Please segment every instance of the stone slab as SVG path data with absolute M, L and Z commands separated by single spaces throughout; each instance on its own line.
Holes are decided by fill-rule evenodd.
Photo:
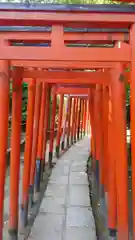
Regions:
M 52 174 L 53 178 L 54 176 L 57 177 L 58 175 L 62 175 L 65 176 L 69 174 L 69 166 L 65 165 L 61 166 L 57 167 L 59 168 L 54 168 L 54 172 L 53 170 Z
M 66 233 L 65 239 L 63 240 L 96 240 L 97 238 L 95 234 L 95 229 L 92 230 L 88 228 L 83 227 L 79 228 L 81 227 L 77 228 L 79 227 L 69 227 L 71 228 L 67 228 Z
M 88 227 L 89 229 L 93 229 L 94 227 L 94 221 L 92 213 L 92 209 L 87 207 L 71 207 L 67 209 L 67 221 L 66 223 L 67 227 Z
M 88 185 L 87 176 L 87 174 L 83 171 L 79 171 L 81 172 L 77 172 L 71 173 L 70 178 L 70 184 L 81 185 L 81 184 L 86 185 L 84 184 Z
M 66 185 L 67 183 L 68 185 L 68 176 L 63 176 L 59 175 L 61 176 L 53 176 L 50 178 L 49 183 L 62 184 Z
M 86 164 L 84 167 L 84 164 L 81 164 L 77 165 L 72 165 L 71 171 L 74 172 L 78 172 L 85 171 L 86 168 Z
M 64 214 L 65 210 L 64 211 L 65 198 L 59 198 L 53 197 L 55 198 L 51 197 L 46 197 L 44 198 L 43 198 L 40 208 L 39 212 L 42 213 L 53 213 L 60 214 Z
M 71 185 L 69 191 L 69 198 L 68 205 L 71 206 L 90 206 L 90 202 L 88 190 L 88 186 L 86 185 Z
M 51 197 L 59 197 L 57 198 L 62 197 L 64 198 L 66 195 L 67 187 L 66 186 L 61 184 L 62 185 L 58 184 L 48 184 L 46 191 L 44 196 Z
M 64 219 L 64 215 L 48 214 L 39 214 L 36 219 L 34 225 L 32 229 L 32 231 L 28 239 L 31 240 L 62 240 L 62 228 Z

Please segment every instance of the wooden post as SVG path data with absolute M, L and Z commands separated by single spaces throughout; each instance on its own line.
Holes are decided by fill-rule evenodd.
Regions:
M 79 102 L 79 107 L 78 120 L 78 124 L 77 137 L 78 141 L 80 138 L 80 127 L 81 113 L 81 98 Z
M 49 166 L 52 167 L 54 166 L 52 164 L 53 152 L 54 136 L 55 119 L 56 111 L 57 96 L 56 93 L 53 93 L 52 108 L 52 115 L 51 122 L 50 131 L 50 135 L 49 150 Z
M 114 119 L 114 115 L 112 107 L 112 95 L 111 86 L 109 86 L 108 98 L 108 196 L 107 194 L 108 198 L 108 226 L 111 238 L 112 237 L 116 237 L 117 220 L 117 205 L 116 186 L 116 168 L 115 149 L 114 145 L 115 139 L 115 132 Z
M 50 106 L 49 108 L 50 102 L 50 98 L 51 90 L 49 86 L 47 86 L 46 99 L 45 113 L 45 117 L 44 130 L 44 135 L 43 144 L 42 159 L 44 160 L 44 164 L 43 171 L 45 170 L 44 167 L 45 167 L 46 155 L 47 139 L 47 132 L 49 123 L 48 118 L 49 120 L 49 112 Z
M 90 113 L 88 116 L 88 134 L 92 133 L 91 132 L 90 117 Z
M 100 180 L 102 179 L 101 162 L 101 116 L 100 118 L 101 110 L 101 102 L 100 87 L 101 86 L 97 85 L 96 86 L 94 98 L 94 124 L 95 140 L 95 173 L 97 185 L 98 194 L 99 192 L 99 187 L 101 182 Z
M 66 111 L 65 116 L 63 128 L 62 140 L 61 145 L 61 149 L 64 150 L 65 146 L 65 140 L 66 134 L 67 128 L 66 130 L 67 126 L 67 121 L 68 115 L 68 111 L 69 105 L 68 107 L 69 101 L 68 102 L 69 97 L 69 95 L 67 100 L 66 98 L 66 105 L 65 109 L 66 107 L 65 113 Z
M 76 100 L 75 113 L 75 118 L 74 131 L 74 141 L 76 144 L 76 140 L 77 128 L 77 120 L 78 106 L 78 97 Z
M 70 132 L 71 118 L 71 114 L 72 102 L 72 98 L 69 97 L 68 102 L 68 107 L 69 105 L 68 112 L 67 121 L 68 125 L 67 134 L 67 148 L 69 148 Z
M 39 126 L 40 113 L 41 103 L 42 87 L 42 83 L 39 81 L 37 81 L 36 86 L 36 97 L 35 102 L 34 117 L 33 134 L 32 152 L 31 168 L 30 179 L 30 193 L 31 191 L 30 198 L 31 206 L 33 206 L 33 202 L 34 186 L 34 181 L 35 183 L 35 187 L 37 187 L 38 181 L 38 179 L 35 179 L 35 170 L 37 166 L 37 169 L 39 164 L 38 160 L 36 163 L 37 151 L 38 140 Z
M 99 109 L 99 125 L 98 123 L 99 129 L 99 136 L 98 134 L 99 138 L 99 157 L 100 157 L 99 159 L 100 163 L 99 161 L 100 167 L 100 197 L 104 200 L 105 195 L 104 186 L 104 166 L 103 149 L 103 143 L 104 137 L 103 139 L 104 134 L 103 123 L 103 86 L 101 85 L 97 86 L 99 87 L 99 100 L 98 98 L 99 102 L 98 101 Z
M 28 85 L 28 96 L 27 111 L 26 130 L 26 138 L 24 154 L 24 161 L 23 178 L 22 183 L 23 187 L 22 194 L 22 202 L 21 209 L 22 217 L 21 222 L 22 220 L 22 225 L 24 228 L 27 224 L 28 213 L 29 193 L 31 196 L 31 189 L 29 188 L 30 182 L 30 172 L 31 166 L 32 148 L 33 131 L 34 113 L 35 102 L 36 84 L 36 80 L 34 79 L 30 79 Z
M 73 101 L 72 114 L 72 119 L 71 132 L 71 144 L 73 144 L 74 140 L 73 141 L 74 135 L 74 130 L 75 116 L 75 108 L 76 102 L 76 98 L 74 98 Z
M 132 200 L 133 198 L 132 203 L 133 221 L 133 239 L 135 239 L 135 45 L 134 47 L 135 39 L 135 24 L 133 24 L 130 31 L 130 37 L 131 53 L 131 57 L 130 82 L 130 97 L 131 95 L 130 102 L 131 120 L 131 140 L 131 148 L 132 166 Z
M 11 151 L 10 172 L 10 201 L 9 206 L 10 204 L 9 227 L 9 239 L 13 240 L 18 238 L 18 216 L 19 208 L 18 204 L 19 194 L 19 184 L 20 164 L 20 150 L 21 130 L 21 125 L 22 105 L 22 69 L 20 68 L 15 68 L 13 71 L 13 75 L 12 84 L 13 88 L 12 89 L 12 123 L 11 144 Z
M 40 192 L 40 187 L 41 175 L 43 171 L 43 158 L 42 160 L 43 144 L 44 130 L 45 114 L 46 98 L 47 85 L 48 84 L 43 83 L 42 90 L 41 100 L 40 113 L 39 126 L 38 143 L 37 153 L 36 166 L 36 192 Z
M 64 100 L 63 104 L 64 102 L 63 107 L 63 113 L 62 120 L 64 121 L 62 121 L 61 136 L 61 145 L 60 143 L 61 147 L 60 146 L 61 150 L 62 152 L 64 149 L 64 143 L 65 139 L 63 138 L 65 138 L 65 134 L 66 120 L 66 112 L 67 108 L 66 110 L 67 105 L 66 107 L 66 101 L 65 100 L 67 99 L 64 98 Z
M 117 202 L 117 220 L 118 236 L 118 240 L 127 240 L 129 239 L 128 226 L 128 165 L 127 156 L 126 135 L 126 112 L 125 107 L 126 109 L 125 87 L 125 83 L 122 76 L 123 70 L 120 64 L 113 70 L 112 77 L 111 85 L 112 89 L 112 105 L 114 117 L 113 122 L 114 120 L 114 127 L 113 129 L 115 133 L 114 150 L 115 154 L 116 168 L 116 180 Z
M 81 117 L 80 126 L 81 138 L 82 140 L 83 134 L 83 123 L 84 109 L 84 101 L 85 100 L 81 99 Z
M 78 138 L 78 133 L 79 119 L 79 110 L 80 98 L 78 97 L 77 105 L 76 112 L 76 125 L 75 123 L 76 127 L 75 133 L 76 135 L 76 142 Z
M 95 172 L 94 169 L 96 168 L 95 159 L 96 159 L 95 152 L 95 136 L 94 121 L 94 95 L 95 89 L 90 88 L 89 90 L 88 103 L 88 122 L 90 126 L 91 130 L 90 137 L 90 156 L 92 159 L 93 168 L 93 172 Z
M 87 114 L 87 100 L 84 100 L 84 110 L 83 121 L 83 125 L 84 135 L 85 137 L 86 132 L 86 128 Z
M 103 121 L 103 167 L 104 177 L 103 175 L 104 181 L 105 192 L 107 192 L 108 178 L 108 120 L 109 104 L 109 91 L 108 86 L 103 86 L 102 104 L 102 111 L 103 115 L 102 113 Z
M 5 183 L 6 165 L 6 157 L 7 151 L 6 153 L 7 147 L 8 129 L 8 120 L 9 102 L 9 87 L 10 83 L 9 70 L 9 62 L 4 60 L 0 60 L 0 112 L 1 116 L 0 121 L 0 239 L 4 238 L 3 237 L 2 231 L 3 233 L 3 218 L 4 200 L 4 187 Z
M 86 125 L 87 137 L 89 133 L 89 114 L 90 116 L 89 107 L 89 97 L 88 95 L 87 108 L 87 120 Z
M 59 107 L 58 122 L 58 127 L 56 139 L 56 157 L 59 158 L 60 144 L 61 130 L 62 121 L 63 111 L 64 96 L 63 94 L 60 94 L 60 102 Z
M 90 142 L 90 151 L 89 155 L 91 159 L 93 158 L 94 160 L 93 144 L 92 146 L 93 142 L 94 133 L 93 126 L 93 113 L 92 115 L 93 109 L 93 97 L 91 88 L 90 87 L 88 94 L 88 99 L 87 112 L 88 110 L 87 115 L 87 136 L 88 134 L 88 123 L 89 117 L 90 115 L 91 127 Z

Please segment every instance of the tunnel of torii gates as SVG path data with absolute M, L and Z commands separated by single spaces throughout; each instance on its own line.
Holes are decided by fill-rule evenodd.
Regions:
M 0 233 L 0 240 L 2 240 L 3 232 L 4 190 L 6 167 L 6 156 L 8 132 L 9 92 L 10 81 L 12 81 L 13 90 L 12 97 L 12 124 L 10 170 L 10 196 L 9 233 L 10 239 L 17 239 L 18 233 L 19 205 L 18 207 L 19 182 L 21 117 L 22 87 L 23 81 L 28 83 L 28 96 L 26 130 L 26 138 L 24 156 L 23 183 L 21 205 L 21 223 L 23 228 L 27 227 L 29 209 L 27 205 L 33 206 L 35 193 L 39 193 L 46 161 L 45 156 L 47 139 L 46 132 L 50 124 L 49 159 L 49 166 L 52 167 L 52 160 L 56 106 L 56 97 L 60 95 L 58 119 L 58 127 L 56 139 L 56 153 L 58 158 L 61 150 L 60 145 L 61 141 L 64 149 L 64 141 L 67 136 L 66 148 L 81 138 L 86 131 L 86 124 L 89 114 L 90 120 L 91 137 L 90 144 L 90 156 L 92 160 L 92 168 L 100 194 L 107 194 L 108 226 L 111 235 L 117 234 L 117 240 L 129 240 L 129 234 L 128 180 L 128 166 L 126 142 L 126 109 L 125 86 L 128 81 L 132 93 L 130 97 L 131 123 L 132 186 L 133 238 L 135 240 L 135 43 L 135 8 L 121 5 L 83 5 L 79 6 L 45 5 L 0 4 L 0 112 L 1 116 L 0 121 Z M 67 113 L 65 117 L 65 125 L 62 125 L 64 95 L 67 95 Z M 51 121 L 48 123 L 49 113 L 49 105 L 52 94 L 52 104 Z M 50 26 L 48 32 L 42 28 Z M 128 67 L 131 72 L 125 72 Z

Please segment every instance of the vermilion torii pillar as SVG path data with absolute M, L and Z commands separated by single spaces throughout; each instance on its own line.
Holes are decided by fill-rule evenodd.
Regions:
M 62 95 L 61 93 L 60 98 L 59 110 L 58 119 L 58 127 L 57 131 L 56 144 L 56 156 L 58 159 L 59 155 L 60 145 L 61 129 L 62 121 L 63 111 L 64 97 L 63 93 Z
M 50 107 L 49 109 L 50 99 L 51 91 L 51 87 L 47 84 L 46 99 L 45 114 L 44 130 L 43 146 L 42 156 L 43 162 L 44 160 L 43 169 L 43 173 L 45 170 L 46 160 L 46 156 L 47 140 L 47 132 L 49 125 L 49 115 L 50 111 L 49 113 Z
M 81 139 L 83 137 L 84 133 L 84 123 L 85 109 L 85 101 L 86 100 L 82 99 L 82 113 L 81 126 Z
M 38 179 L 37 177 L 35 181 L 35 174 L 36 166 L 38 169 L 39 165 L 39 162 L 37 161 L 36 163 L 37 152 L 38 142 L 39 124 L 40 115 L 41 105 L 42 86 L 42 82 L 38 81 L 37 80 L 36 87 L 36 96 L 35 103 L 34 116 L 33 133 L 32 151 L 31 170 L 30 176 L 30 180 L 31 198 L 30 196 L 31 202 L 31 206 L 33 205 L 33 201 L 34 201 L 33 197 L 34 193 L 34 183 L 37 191 L 38 188 Z M 36 165 L 37 163 L 37 167 Z
M 65 116 L 63 128 L 62 138 L 61 141 L 62 139 L 61 144 L 61 150 L 63 151 L 65 147 L 65 140 L 67 128 L 67 120 L 68 116 L 67 111 L 68 113 L 68 109 L 69 105 L 68 107 L 69 101 L 68 102 L 69 97 L 69 95 L 66 100 L 65 109 L 65 115 L 64 113 Z
M 74 132 L 75 118 L 75 110 L 76 102 L 76 98 L 73 98 L 73 102 L 72 113 L 72 117 L 71 130 L 71 144 L 73 144 L 74 140 L 73 141 L 74 136 Z
M 111 82 L 112 92 L 112 108 L 114 116 L 113 123 L 114 124 L 113 131 L 115 131 L 116 135 L 115 134 L 116 137 L 114 143 L 115 156 L 116 170 L 116 182 L 117 202 L 117 221 L 118 239 L 121 239 L 126 240 L 129 238 L 128 219 L 128 175 L 127 156 L 126 135 L 126 111 L 125 84 L 124 79 L 120 77 L 123 72 L 123 68 L 121 64 L 118 64 L 114 70 L 113 71 Z
M 78 120 L 78 124 L 77 137 L 78 141 L 80 138 L 80 127 L 81 113 L 81 98 L 79 102 L 79 107 Z
M 77 111 L 76 116 L 76 142 L 78 139 L 78 133 L 79 119 L 79 110 L 80 102 L 80 98 L 78 98 L 77 108 L 76 111 Z
M 83 129 L 84 137 L 86 132 L 86 127 L 87 113 L 87 100 L 84 100 L 84 108 L 83 121 Z
M 36 169 L 37 188 L 37 192 L 40 192 L 40 187 L 41 175 L 43 171 L 43 165 L 44 167 L 43 161 L 44 163 L 44 157 L 42 160 L 43 147 L 44 147 L 43 143 L 44 133 L 45 115 L 46 101 L 47 85 L 46 83 L 43 83 L 42 89 L 41 102 L 40 111 L 39 128 L 38 140 L 37 157 L 36 162 L 38 163 L 38 167 Z
M 130 125 L 131 123 L 131 149 L 132 167 L 132 195 L 133 201 L 132 199 L 133 215 L 133 239 L 135 239 L 135 146 L 134 148 L 135 144 L 135 95 L 134 91 L 135 87 L 135 83 L 134 79 L 135 73 L 135 66 L 134 68 L 135 60 L 135 48 L 134 44 L 135 38 L 135 23 L 134 23 L 131 28 L 130 33 L 130 37 L 131 55 L 131 61 L 130 78 L 130 97 L 131 95 L 130 102 L 131 120 Z
M 21 210 L 22 214 L 21 223 L 24 228 L 27 224 L 28 214 L 28 210 L 29 198 L 32 193 L 32 189 L 30 187 L 29 189 L 30 183 L 30 176 L 32 152 L 33 133 L 34 117 L 35 102 L 36 90 L 36 81 L 35 79 L 31 79 L 28 84 L 28 96 L 27 111 L 26 130 L 26 139 L 24 153 L 24 164 L 22 185 L 22 191 Z
M 103 165 L 104 171 L 103 169 L 104 175 L 104 188 L 105 192 L 107 192 L 108 186 L 108 160 L 109 162 L 108 157 L 108 121 L 109 105 L 109 90 L 108 86 L 103 86 L 102 99 L 102 116 L 103 126 L 102 124 L 103 128 Z
M 109 86 L 108 91 L 108 133 L 108 146 L 107 144 L 108 150 L 108 189 L 107 198 L 108 202 L 107 206 L 108 210 L 108 227 L 110 232 L 110 236 L 115 237 L 116 237 L 117 225 L 117 202 L 116 183 L 116 169 L 115 150 L 115 146 L 114 148 L 115 141 L 115 137 L 116 137 L 114 129 L 114 113 L 112 105 L 112 100 L 113 102 L 112 95 L 112 91 L 111 86 Z
M 75 118 L 74 131 L 74 142 L 76 142 L 77 128 L 77 115 L 78 111 L 77 113 L 78 109 L 78 102 L 79 96 L 76 100 L 75 113 Z
M 100 148 L 101 140 L 100 136 L 101 132 L 100 133 L 101 129 L 100 114 L 100 105 L 101 101 L 99 93 L 99 87 L 101 86 L 96 85 L 96 88 L 94 94 L 94 123 L 95 139 L 95 173 L 96 179 L 98 190 L 99 190 L 99 183 L 100 169 L 100 165 L 99 163 L 101 155 L 100 152 L 101 154 Z M 97 192 L 99 193 L 99 191 Z
M 68 111 L 67 122 L 68 126 L 67 131 L 67 148 L 69 148 L 70 142 L 71 138 L 70 140 L 71 136 L 71 116 L 72 102 L 72 98 L 69 98 L 68 103 Z
M 3 74 L 0 74 L 0 111 L 2 118 L 0 118 L 0 167 L 0 210 L 1 208 L 0 215 L 0 239 L 4 238 L 3 237 L 3 218 L 4 200 L 4 188 L 5 182 L 6 164 L 6 151 L 7 147 L 8 129 L 8 119 L 9 101 L 9 88 L 10 84 L 9 67 L 9 63 L 8 61 L 0 60 L 0 72 Z
M 94 99 L 95 87 L 94 89 L 92 88 L 89 89 L 88 101 L 88 105 L 89 117 L 91 128 L 91 132 L 90 147 L 90 156 L 93 162 L 93 172 L 96 172 L 94 171 L 95 169 L 95 158 L 96 160 L 95 151 L 95 132 L 94 123 L 95 125 L 94 118 Z
M 14 71 L 12 82 L 13 91 L 12 96 L 12 124 L 11 145 L 11 151 L 10 172 L 10 206 L 9 227 L 9 231 L 10 239 L 13 240 L 18 238 L 18 229 L 19 209 L 18 203 L 19 199 L 19 183 L 20 163 L 20 151 L 21 131 L 21 125 L 22 105 L 22 73 L 23 69 L 15 68 Z
M 54 134 L 55 120 L 56 110 L 57 98 L 57 94 L 54 92 L 52 95 L 52 113 L 51 118 L 50 133 L 49 148 L 49 165 L 50 167 L 54 166 L 52 164 L 53 153 L 54 139 Z

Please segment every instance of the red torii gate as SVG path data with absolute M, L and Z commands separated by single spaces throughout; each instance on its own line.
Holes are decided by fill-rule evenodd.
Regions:
M 76 94 L 76 95 L 80 94 L 84 94 L 88 95 L 89 89 L 87 88 L 79 89 L 81 88 L 73 88 L 69 87 L 71 88 L 67 87 L 59 87 L 56 89 L 56 93 L 59 94 L 70 94 L 68 95 L 72 94 Z
M 33 180 L 36 166 L 35 164 L 37 144 L 41 146 L 38 141 L 38 134 L 43 128 L 39 118 L 43 119 L 39 112 L 41 103 L 44 103 L 41 108 L 43 110 L 43 105 L 48 104 L 46 94 L 49 100 L 48 84 L 52 83 L 59 84 L 90 84 L 89 95 L 89 105 L 92 133 L 92 154 L 95 172 L 97 173 L 97 181 L 104 186 L 105 192 L 108 192 L 108 225 L 111 234 L 118 229 L 118 239 L 129 240 L 128 217 L 128 198 L 127 175 L 127 167 L 125 129 L 124 90 L 124 83 L 122 75 L 124 75 L 124 69 L 127 65 L 131 67 L 130 77 L 131 95 L 131 119 L 132 141 L 132 162 L 133 216 L 133 230 L 135 235 L 135 151 L 134 147 L 135 139 L 135 96 L 134 91 L 135 85 L 134 81 L 135 63 L 134 45 L 135 37 L 135 14 L 127 7 L 121 12 L 120 8 L 116 11 L 111 8 L 110 12 L 106 9 L 102 11 L 98 9 L 94 10 L 87 9 L 86 11 L 72 10 L 67 14 L 66 10 L 56 12 L 50 9 L 46 11 L 42 10 L 24 9 L 25 10 L 0 9 L 0 25 L 7 26 L 44 26 L 48 24 L 52 26 L 51 33 L 42 33 L 36 32 L 30 33 L 24 33 L 18 32 L 12 33 L 8 32 L 0 35 L 0 112 L 3 118 L 0 122 L 0 209 L 3 209 L 5 170 L 6 168 L 5 163 L 7 138 L 8 120 L 9 69 L 9 66 L 15 66 L 12 76 L 13 82 L 12 137 L 11 145 L 12 149 L 11 154 L 11 194 L 10 209 L 11 211 L 9 227 L 11 236 L 17 236 L 18 220 L 18 199 L 19 157 L 20 151 L 19 146 L 21 106 L 21 83 L 23 78 L 29 79 L 29 94 L 27 126 L 26 132 L 28 137 L 25 150 L 26 158 L 27 177 L 24 176 L 24 187 L 25 193 L 23 201 L 24 220 L 25 226 L 27 222 L 28 186 L 30 185 L 33 192 Z M 78 27 L 83 28 L 83 27 L 100 28 L 115 28 L 118 32 L 106 33 L 64 33 L 64 27 Z M 76 41 L 87 44 L 100 43 L 110 44 L 113 41 L 124 41 L 126 44 L 109 48 L 99 47 L 84 48 L 80 47 L 66 46 L 69 44 L 76 43 Z M 43 39 L 51 44 L 47 47 L 17 46 L 13 46 L 12 42 L 41 42 Z M 85 69 L 101 69 L 97 72 L 65 72 L 61 71 L 56 73 L 49 72 L 48 68 Z M 3 213 L 0 213 L 0 239 L 2 239 Z M 128 33 L 119 32 L 120 27 L 130 29 Z M 36 130 L 32 133 L 33 117 L 35 117 Z M 53 111 L 55 114 L 56 96 L 54 93 L 53 104 Z M 46 108 L 46 114 L 42 111 L 42 116 L 48 116 L 48 109 Z M 105 169 L 108 169 L 108 178 L 104 176 Z M 31 67 L 37 68 L 32 70 L 22 69 Z M 33 137 L 36 140 L 32 143 L 29 139 Z M 54 129 L 54 116 L 53 114 L 52 128 Z M 45 126 L 47 126 L 47 118 L 45 117 Z M 102 146 L 102 136 L 104 140 L 104 144 Z M 44 141 L 40 137 L 40 143 Z M 98 113 L 102 114 L 99 119 Z M 29 160 L 32 159 L 32 166 Z M 36 91 L 36 101 L 34 101 Z M 105 131 L 105 126 L 109 127 Z M 115 139 L 115 133 L 117 133 L 117 137 Z M 42 157 L 45 157 L 42 151 Z M 34 103 L 35 105 L 35 114 L 34 111 Z M 32 169 L 30 176 L 30 168 Z M 38 183 L 35 187 L 39 187 Z M 40 79 L 36 81 L 35 78 Z M 37 181 L 39 184 L 39 177 Z M 38 69 L 42 68 L 46 70 Z

